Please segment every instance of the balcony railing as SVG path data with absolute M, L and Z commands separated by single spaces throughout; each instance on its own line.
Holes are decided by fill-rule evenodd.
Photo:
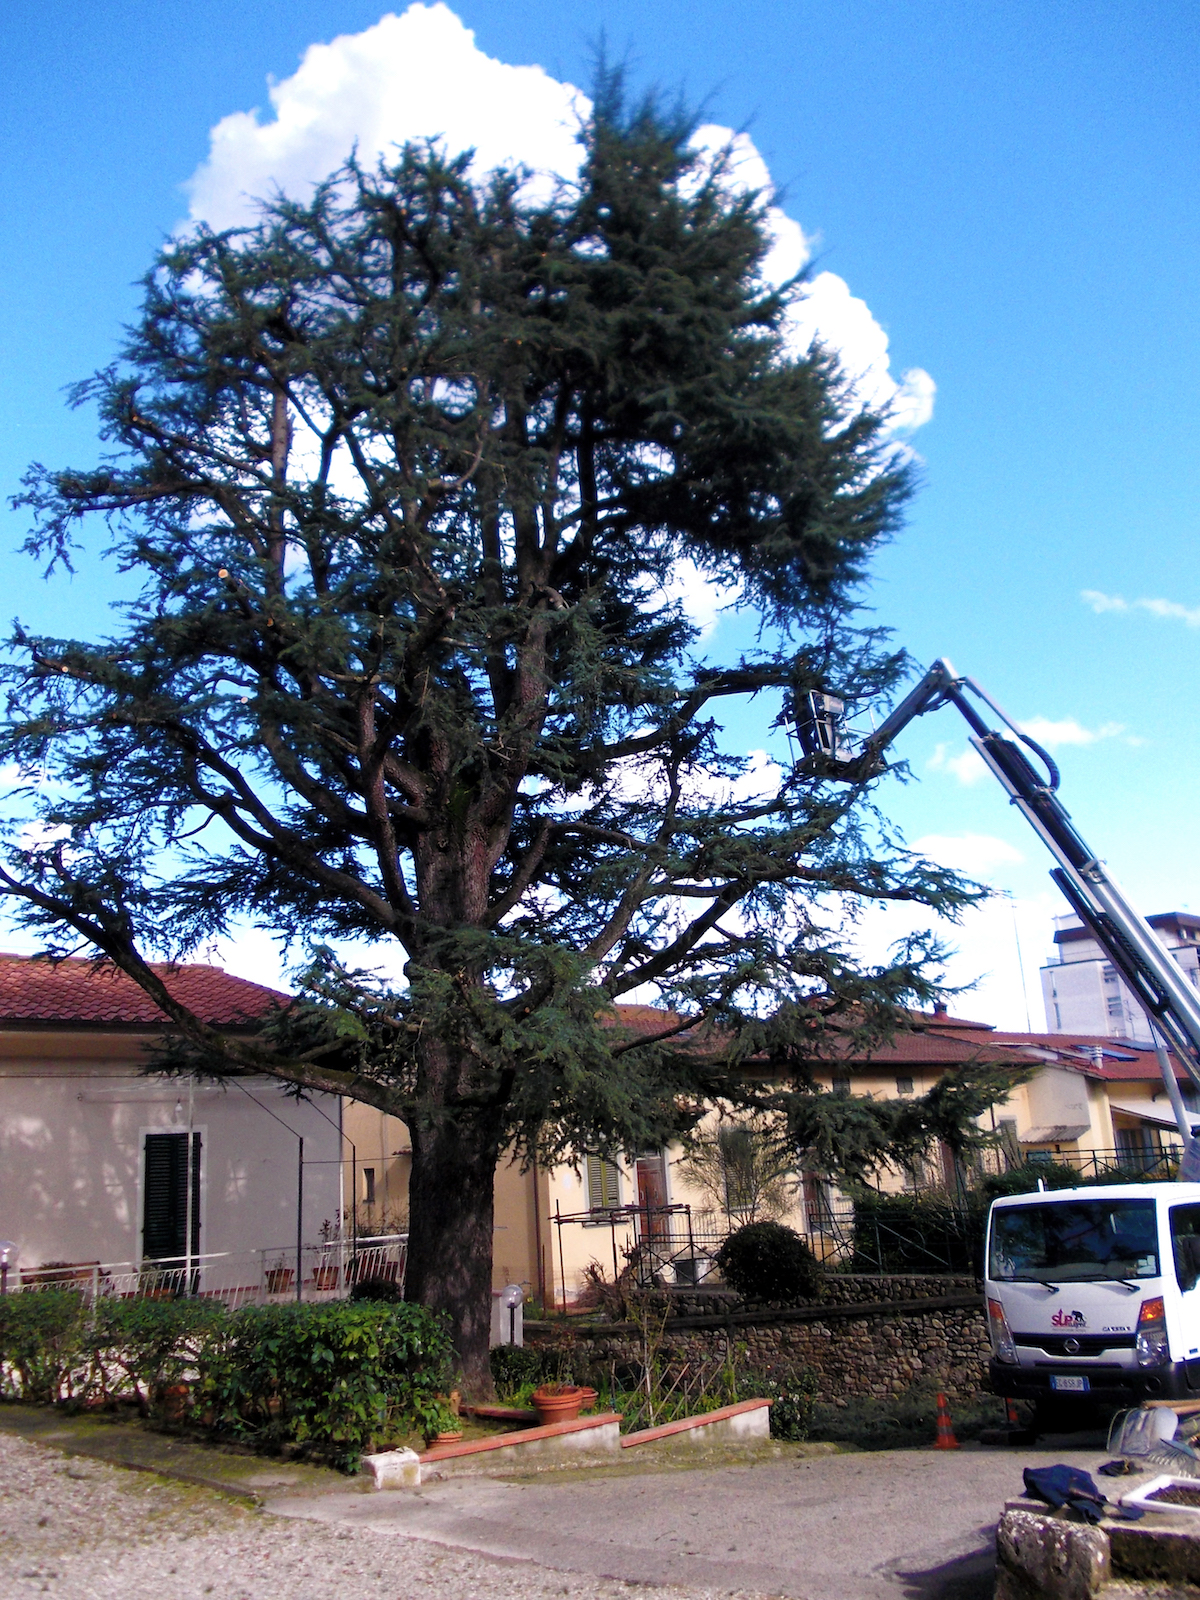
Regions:
M 402 1289 L 407 1258 L 407 1233 L 359 1240 L 356 1251 L 345 1241 L 303 1247 L 298 1254 L 294 1246 L 264 1247 L 244 1252 L 215 1253 L 138 1263 L 67 1263 L 23 1270 L 9 1275 L 8 1290 L 28 1291 L 63 1287 L 79 1290 L 92 1299 L 104 1297 L 172 1299 L 194 1297 L 220 1301 L 231 1309 L 244 1305 L 297 1301 L 319 1303 L 346 1298 L 356 1285 L 378 1281 Z

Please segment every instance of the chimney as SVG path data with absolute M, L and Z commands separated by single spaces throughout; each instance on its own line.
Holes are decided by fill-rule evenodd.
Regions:
M 941 1000 L 935 1002 L 934 1007 L 934 1016 L 941 1017 L 946 1017 L 948 1014 L 946 1003 Z

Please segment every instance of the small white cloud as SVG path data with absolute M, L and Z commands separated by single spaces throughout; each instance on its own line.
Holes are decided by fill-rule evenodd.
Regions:
M 1161 618 L 1184 621 L 1188 627 L 1200 627 L 1200 607 L 1190 608 L 1180 603 L 1160 598 L 1145 598 L 1133 602 L 1136 607 Z
M 955 755 L 949 754 L 950 746 L 939 742 L 933 755 L 926 764 L 926 769 L 932 771 L 947 771 L 965 786 L 972 787 L 986 775 L 988 770 L 973 746 Z
M 929 857 L 941 865 L 966 873 L 977 878 L 983 878 L 998 865 L 1022 863 L 1025 858 L 1021 852 L 1007 841 L 995 836 L 968 832 L 960 835 L 927 835 L 914 841 L 913 849 Z
M 1083 590 L 1080 597 L 1098 614 L 1110 612 L 1125 613 L 1135 610 L 1140 610 L 1162 619 L 1183 621 L 1190 628 L 1200 627 L 1200 607 L 1189 607 L 1179 602 L 1161 598 L 1140 598 L 1131 602 L 1120 596 L 1111 596 L 1095 590 Z
M 1033 740 L 1050 751 L 1064 745 L 1085 746 L 1101 740 L 1116 737 L 1124 732 L 1124 724 L 1107 723 L 1095 729 L 1089 729 L 1073 718 L 1054 720 L 1038 716 L 1019 723 L 1022 729 Z
M 1081 598 L 1098 614 L 1109 612 L 1124 612 L 1129 610 L 1129 603 L 1120 596 L 1110 596 L 1100 591 L 1088 589 L 1081 591 Z
M 930 374 L 922 368 L 912 368 L 904 372 L 892 401 L 890 413 L 894 429 L 903 432 L 914 431 L 932 419 L 936 385 Z

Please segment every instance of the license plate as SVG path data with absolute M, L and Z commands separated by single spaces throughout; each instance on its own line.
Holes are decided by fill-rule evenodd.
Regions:
M 1089 1378 L 1082 1375 L 1071 1375 L 1067 1376 L 1053 1375 L 1050 1378 L 1050 1385 L 1053 1390 L 1060 1392 L 1087 1392 L 1089 1388 Z

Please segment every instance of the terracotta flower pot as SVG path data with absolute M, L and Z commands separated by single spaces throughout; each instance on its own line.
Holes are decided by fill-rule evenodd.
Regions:
M 437 1433 L 434 1438 L 433 1445 L 447 1445 L 457 1443 L 461 1441 L 463 1436 L 462 1430 L 448 1430 Z
M 580 1409 L 584 1412 L 588 1412 L 594 1409 L 598 1398 L 598 1392 L 593 1388 L 585 1386 L 581 1389 L 582 1400 Z
M 268 1294 L 280 1294 L 290 1292 L 295 1280 L 295 1271 L 291 1268 L 268 1268 L 266 1272 L 266 1283 Z
M 190 1385 L 185 1383 L 166 1386 L 162 1393 L 163 1418 L 170 1423 L 180 1423 L 184 1418 L 190 1394 Z
M 554 1385 L 533 1391 L 532 1401 L 542 1426 L 576 1419 L 579 1415 L 585 1400 L 586 1391 L 580 1386 L 572 1385 Z

